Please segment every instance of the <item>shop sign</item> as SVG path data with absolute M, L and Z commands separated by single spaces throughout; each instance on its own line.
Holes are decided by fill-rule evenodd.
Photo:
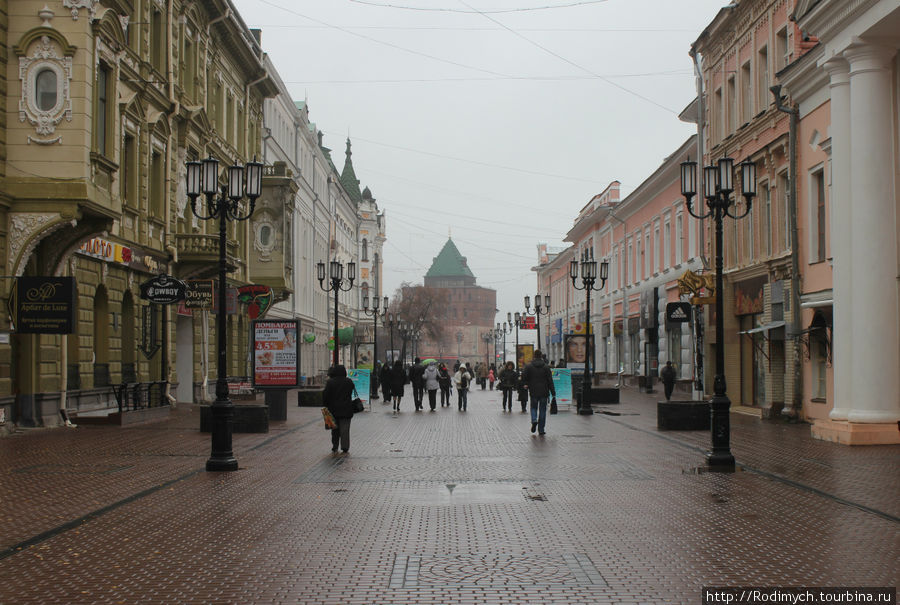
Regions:
M 261 285 L 248 285 L 237 288 L 238 301 L 248 307 L 248 314 L 251 319 L 263 318 L 273 302 L 273 294 L 272 290 L 269 286 Z
M 685 323 L 690 321 L 691 317 L 691 307 L 690 303 L 682 302 L 671 302 L 666 305 L 666 321 L 669 323 Z
M 535 316 L 528 315 L 521 318 L 519 329 L 520 328 L 521 330 L 536 329 L 536 320 Z
M 738 283 L 734 285 L 735 295 L 735 315 L 745 315 L 762 313 L 764 304 L 764 287 L 768 281 L 766 276 L 746 280 Z
M 145 282 L 140 285 L 140 294 L 141 298 L 157 304 L 171 304 L 185 299 L 186 287 L 184 282 L 166 274 L 161 274 Z
M 73 332 L 75 308 L 75 280 L 71 277 L 54 277 L 22 276 L 15 279 L 8 302 L 8 307 L 16 333 L 68 334 Z
M 225 296 L 226 298 L 226 314 L 230 315 L 234 315 L 237 313 L 238 305 L 238 292 L 236 288 L 226 288 Z M 218 285 L 216 281 L 214 285 L 214 295 L 212 299 L 211 310 L 213 314 L 218 314 Z
M 81 254 L 112 263 L 118 263 L 143 272 L 156 273 L 166 266 L 167 260 L 164 256 L 152 254 L 135 247 L 125 246 L 99 237 L 95 237 L 82 243 L 77 252 Z
M 200 308 L 211 308 L 213 303 L 213 280 L 186 280 L 185 307 L 189 309 Z
M 254 369 L 253 382 L 255 387 L 282 387 L 291 388 L 299 385 L 299 320 L 255 320 L 252 324 L 253 345 L 252 343 Z

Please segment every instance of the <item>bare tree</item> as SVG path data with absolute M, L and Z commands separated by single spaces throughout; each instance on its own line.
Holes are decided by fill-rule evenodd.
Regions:
M 446 290 L 404 283 L 395 292 L 391 305 L 396 329 L 401 321 L 405 323 L 411 333 L 419 333 L 422 337 L 434 342 L 439 342 L 443 339 L 444 335 L 448 294 Z M 402 340 L 401 359 L 405 357 L 406 340 Z

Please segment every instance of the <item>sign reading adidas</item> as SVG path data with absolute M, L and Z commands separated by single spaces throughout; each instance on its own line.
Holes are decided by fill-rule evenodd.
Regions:
M 685 323 L 690 321 L 691 315 L 691 305 L 686 302 L 675 302 L 666 304 L 666 321 L 672 323 Z

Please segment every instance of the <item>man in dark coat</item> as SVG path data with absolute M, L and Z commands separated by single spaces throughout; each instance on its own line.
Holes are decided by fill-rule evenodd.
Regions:
M 523 374 L 523 380 L 530 395 L 531 429 L 532 434 L 537 428 L 539 433 L 542 437 L 545 433 L 546 416 L 548 401 L 551 394 L 555 397 L 555 388 L 553 383 L 551 370 L 546 363 L 540 350 L 534 350 L 533 359 L 525 368 Z
M 425 368 L 419 357 L 415 357 L 414 364 L 410 369 L 409 374 L 410 382 L 412 387 L 415 407 L 416 412 L 423 409 L 424 389 L 424 374 Z
M 673 392 L 676 380 L 676 371 L 674 366 L 671 361 L 667 361 L 666 365 L 660 373 L 661 379 L 664 385 L 664 392 L 666 400 L 669 401 Z

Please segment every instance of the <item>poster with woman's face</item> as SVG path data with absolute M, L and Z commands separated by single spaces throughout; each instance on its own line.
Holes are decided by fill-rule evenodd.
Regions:
M 566 366 L 571 369 L 584 369 L 587 356 L 587 335 L 581 334 L 567 334 L 565 337 L 565 354 Z
M 264 387 L 292 387 L 298 385 L 299 348 L 297 338 L 299 326 L 295 320 L 257 320 L 252 323 L 254 373 L 253 378 L 254 385 Z

